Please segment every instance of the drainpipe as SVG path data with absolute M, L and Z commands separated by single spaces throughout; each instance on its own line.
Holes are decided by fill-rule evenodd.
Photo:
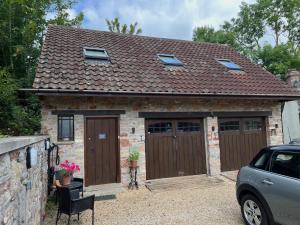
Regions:
M 284 100 L 282 103 L 281 101 L 281 119 L 282 133 L 283 134 L 282 137 L 282 142 L 284 145 L 284 134 L 285 136 L 284 131 L 284 126 L 283 117 L 283 113 L 285 105 L 285 104 Z

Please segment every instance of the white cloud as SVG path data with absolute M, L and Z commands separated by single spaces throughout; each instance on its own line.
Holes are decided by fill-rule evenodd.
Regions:
M 56 18 L 55 17 L 55 12 L 48 12 L 46 15 L 45 19 L 48 20 Z
M 67 12 L 69 15 L 69 19 L 74 19 L 76 17 L 77 13 L 75 10 L 76 9 L 68 9 Z
M 190 40 L 192 36 L 193 27 L 206 25 L 218 28 L 225 20 L 229 20 L 237 15 L 242 0 L 150 0 L 104 0 L 100 1 L 92 0 L 85 0 L 81 8 L 85 15 L 84 27 L 95 29 L 107 30 L 105 18 L 112 19 L 117 16 L 120 17 L 121 23 L 131 23 L 137 21 L 143 30 L 143 35 L 165 37 Z M 252 3 L 255 0 L 247 0 L 248 3 Z
M 69 15 L 69 19 L 74 19 L 76 17 L 77 13 L 75 9 L 68 9 L 67 12 Z M 54 19 L 56 15 L 56 13 L 53 9 L 52 11 L 48 12 L 46 15 L 45 19 L 47 20 Z

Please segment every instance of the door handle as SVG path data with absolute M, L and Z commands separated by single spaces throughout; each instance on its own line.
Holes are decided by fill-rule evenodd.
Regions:
M 273 185 L 274 183 L 268 179 L 265 179 L 261 182 L 268 185 Z

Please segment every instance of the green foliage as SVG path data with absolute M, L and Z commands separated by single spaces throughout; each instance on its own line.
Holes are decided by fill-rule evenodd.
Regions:
M 226 44 L 233 47 L 234 48 L 239 51 L 241 49 L 240 45 L 236 42 L 235 38 L 235 34 L 229 30 L 226 29 L 216 30 L 214 28 L 206 26 L 202 26 L 204 27 L 196 27 L 193 31 L 193 41 L 202 42 L 217 43 L 222 44 Z
M 253 49 L 257 50 L 261 45 L 262 38 L 266 36 L 270 37 L 274 37 L 274 41 L 276 46 L 282 43 L 287 39 L 293 49 L 299 48 L 300 36 L 300 0 L 258 0 L 253 4 L 242 3 L 238 17 L 233 19 L 229 22 L 230 26 L 230 30 L 236 34 L 236 40 L 246 48 L 253 50 Z
M 76 2 L 73 0 L 53 0 L 53 4 L 51 8 L 51 12 L 56 13 L 56 16 L 48 21 L 48 24 L 62 25 L 65 26 L 80 26 L 84 18 L 84 15 L 81 11 L 75 18 L 71 19 L 70 16 L 67 10 L 71 9 Z
M 293 52 L 288 44 L 283 44 L 274 47 L 270 45 L 266 45 L 261 49 L 259 49 L 258 54 L 258 58 L 259 58 L 266 69 L 275 75 L 279 76 L 281 79 L 285 79 L 285 76 L 290 68 L 294 68 L 300 70 L 300 50 L 296 53 Z
M 38 98 L 33 94 L 29 92 L 19 91 L 20 88 L 31 88 L 34 79 L 36 66 L 43 41 L 43 39 L 48 23 L 52 23 L 64 25 L 75 25 L 80 24 L 83 18 L 82 14 L 78 15 L 75 19 L 69 19 L 67 10 L 73 5 L 74 1 L 54 0 L 1 0 L 0 3 L 0 92 L 0 133 L 12 135 L 29 135 L 39 131 L 40 127 L 40 107 Z M 54 11 L 56 15 L 54 19 L 48 22 L 45 18 L 48 13 Z
M 24 106 L 20 103 L 17 93 L 18 86 L 16 82 L 8 72 L 3 68 L 0 72 L 0 134 L 19 135 L 28 135 L 32 134 L 40 128 L 40 119 L 39 110 L 37 110 L 39 105 L 31 105 L 24 104 Z M 30 103 L 36 103 L 35 96 L 31 95 L 30 97 L 34 99 L 27 98 Z
M 205 27 L 197 27 L 193 32 L 193 39 L 194 41 L 203 42 L 207 42 L 225 44 L 230 44 L 234 45 L 235 40 L 233 34 L 231 33 L 227 33 L 226 31 L 222 30 L 215 31 L 215 29 L 211 27 L 203 26 Z
M 223 24 L 219 30 L 207 27 L 199 27 L 194 29 L 194 33 L 193 40 L 201 42 L 208 42 L 226 44 L 231 46 L 254 61 L 261 64 L 265 68 L 272 73 L 279 76 L 283 79 L 285 74 L 289 68 L 299 68 L 299 55 L 300 33 L 300 0 L 256 0 L 255 4 L 242 3 L 238 16 L 230 21 Z M 266 38 L 274 37 L 274 46 L 271 46 L 270 43 L 265 43 Z
M 31 110 L 27 107 L 21 107 L 23 106 L 16 105 L 13 111 L 11 123 L 10 122 L 11 132 L 9 132 L 13 135 L 31 135 L 38 131 L 40 128 L 40 117 L 39 112 L 41 111 L 36 112 Z
M 14 106 L 16 99 L 16 95 L 15 97 L 17 86 L 14 79 L 12 79 L 10 74 L 4 69 L 0 69 L 0 132 L 1 134 L 5 134 L 10 133 L 10 122 L 11 116 L 13 112 Z
M 142 33 L 142 29 L 140 28 L 136 28 L 138 27 L 138 23 L 136 22 L 132 24 L 129 25 L 129 28 L 127 24 L 125 24 L 121 25 L 118 17 L 117 17 L 112 20 L 110 20 L 106 19 L 107 26 L 109 30 L 109 31 L 113 32 L 126 34 L 137 35 Z
M 132 161 L 136 161 L 139 160 L 139 156 L 140 156 L 139 150 L 137 146 L 134 146 L 130 148 L 129 151 L 129 156 L 128 160 Z

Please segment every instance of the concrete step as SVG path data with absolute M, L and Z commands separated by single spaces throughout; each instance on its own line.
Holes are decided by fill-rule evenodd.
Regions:
M 114 196 L 126 190 L 121 183 L 112 183 L 110 184 L 97 185 L 89 186 L 84 188 L 84 195 L 86 196 L 95 194 L 95 196 L 99 199 L 101 199 L 102 196 L 104 200 L 106 195 L 107 198 L 109 196 Z M 112 198 L 114 197 L 110 197 Z

